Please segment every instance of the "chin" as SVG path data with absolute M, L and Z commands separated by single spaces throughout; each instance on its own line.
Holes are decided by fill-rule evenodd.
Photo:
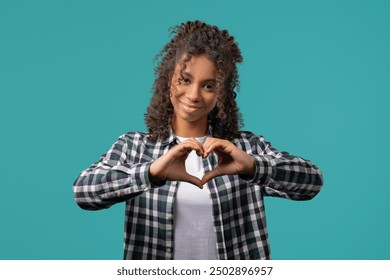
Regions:
M 193 114 L 185 113 L 183 113 L 180 117 L 182 120 L 193 123 L 199 122 L 205 119 L 207 122 L 207 115 L 206 117 L 202 116 L 198 116 Z

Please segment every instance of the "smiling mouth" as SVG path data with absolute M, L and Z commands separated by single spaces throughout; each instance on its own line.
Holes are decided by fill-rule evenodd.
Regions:
M 182 105 L 190 109 L 197 110 L 197 109 L 201 109 L 201 107 L 199 106 L 190 105 L 185 103 L 181 103 Z

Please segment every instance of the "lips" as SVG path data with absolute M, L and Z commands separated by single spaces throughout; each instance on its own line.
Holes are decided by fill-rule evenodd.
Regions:
M 197 110 L 203 108 L 199 106 L 198 106 L 185 103 L 181 102 L 180 102 L 183 106 L 189 109 L 193 110 Z

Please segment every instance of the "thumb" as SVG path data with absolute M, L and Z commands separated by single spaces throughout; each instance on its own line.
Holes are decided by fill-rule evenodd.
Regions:
M 202 181 L 198 178 L 187 173 L 182 179 L 182 181 L 183 181 L 193 184 L 199 188 L 202 189 L 203 187 Z
M 214 169 L 210 171 L 205 173 L 201 181 L 202 185 L 215 178 L 216 177 L 220 176 L 221 175 L 219 170 L 218 169 L 217 167 L 216 169 Z

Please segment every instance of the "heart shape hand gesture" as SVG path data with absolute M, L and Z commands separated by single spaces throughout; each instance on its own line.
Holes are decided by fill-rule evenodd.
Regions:
M 203 189 L 203 185 L 217 176 L 241 174 L 254 175 L 255 170 L 254 159 L 246 153 L 238 148 L 232 143 L 226 140 L 215 138 L 207 138 L 203 145 L 193 138 L 191 138 L 172 148 L 165 154 L 160 157 L 151 164 L 149 171 L 150 178 L 152 183 L 157 183 L 164 180 L 179 181 L 183 181 L 191 183 Z M 187 173 L 185 166 L 185 161 L 192 150 L 196 151 L 197 155 L 206 158 L 213 152 L 218 156 L 218 164 L 216 168 L 204 174 L 203 178 L 201 180 L 198 178 Z

